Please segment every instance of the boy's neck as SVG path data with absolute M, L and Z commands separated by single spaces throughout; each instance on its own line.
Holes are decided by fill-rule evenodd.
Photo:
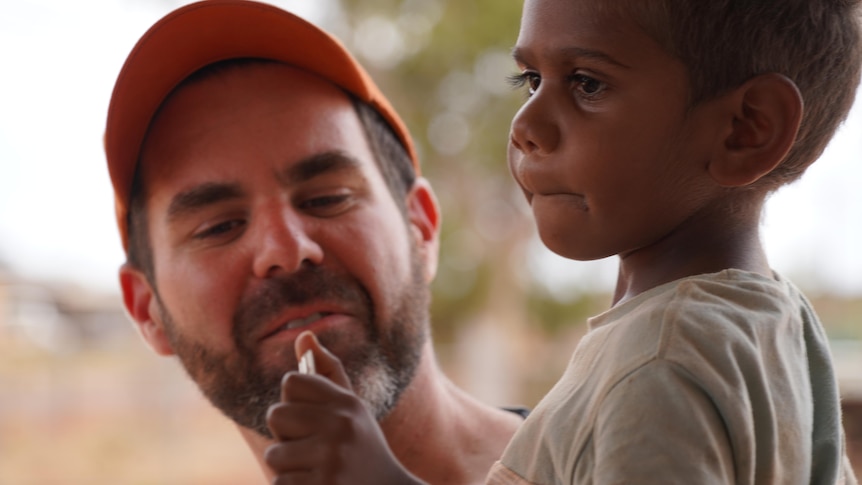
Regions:
M 756 273 L 772 277 L 772 272 L 760 240 L 759 226 L 763 197 L 752 197 L 751 200 L 734 204 L 737 210 L 728 210 L 726 204 L 713 204 L 718 210 L 705 209 L 652 245 L 621 255 L 618 278 L 613 300 L 613 306 L 657 286 L 686 277 L 701 274 L 713 273 L 732 268 Z

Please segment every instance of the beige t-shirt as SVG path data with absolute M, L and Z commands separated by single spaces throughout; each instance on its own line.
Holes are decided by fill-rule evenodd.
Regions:
M 837 388 L 825 333 L 809 304 L 792 284 L 735 269 L 688 278 L 656 287 L 589 320 L 589 331 L 579 344 L 564 375 L 530 415 L 489 474 L 487 483 L 498 484 L 787 484 L 857 484 L 845 454 Z

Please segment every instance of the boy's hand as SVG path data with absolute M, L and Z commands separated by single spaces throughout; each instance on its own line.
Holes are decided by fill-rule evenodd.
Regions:
M 318 342 L 313 333 L 305 332 L 296 339 L 295 348 L 298 359 L 309 349 L 313 355 L 315 375 L 288 372 L 282 382 L 281 402 L 270 406 L 267 417 L 268 425 L 277 442 L 267 449 L 264 458 L 266 463 L 276 474 L 272 484 L 391 484 L 420 483 L 394 457 L 375 419 L 352 389 L 341 362 Z

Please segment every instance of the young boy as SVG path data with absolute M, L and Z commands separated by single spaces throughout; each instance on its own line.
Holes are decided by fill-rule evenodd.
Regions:
M 579 344 L 564 375 L 521 427 L 489 475 L 489 483 L 740 484 L 857 483 L 845 454 L 838 393 L 825 334 L 809 303 L 792 284 L 771 270 L 757 232 L 764 200 L 771 192 L 796 179 L 819 156 L 852 104 L 862 61 L 857 1 L 845 0 L 615 0 L 526 0 L 514 56 L 522 72 L 513 81 L 528 88 L 529 98 L 511 123 L 509 166 L 532 208 L 543 243 L 563 257 L 586 261 L 618 254 L 621 266 L 612 309 L 589 320 L 590 331 Z

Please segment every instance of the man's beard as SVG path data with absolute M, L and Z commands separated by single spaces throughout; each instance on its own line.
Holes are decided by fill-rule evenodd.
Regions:
M 273 438 L 266 422 L 267 408 L 280 400 L 281 382 L 284 373 L 297 368 L 294 348 L 283 349 L 278 365 L 266 367 L 258 361 L 251 335 L 288 307 L 311 301 L 331 301 L 349 304 L 351 308 L 362 308 L 364 315 L 356 315 L 363 323 L 364 339 L 334 331 L 322 332 L 316 336 L 327 349 L 342 349 L 338 355 L 356 393 L 378 420 L 388 415 L 412 380 L 420 361 L 422 348 L 429 337 L 428 309 L 429 305 L 429 289 L 424 279 L 420 261 L 414 249 L 411 253 L 411 277 L 388 312 L 391 316 L 388 321 L 377 321 L 377 312 L 367 291 L 356 279 L 335 274 L 318 266 L 305 266 L 299 271 L 286 277 L 269 280 L 260 290 L 241 301 L 233 317 L 233 339 L 235 350 L 228 352 L 213 350 L 183 334 L 157 294 L 160 313 L 171 345 L 187 372 L 210 402 L 231 420 L 268 438 Z

